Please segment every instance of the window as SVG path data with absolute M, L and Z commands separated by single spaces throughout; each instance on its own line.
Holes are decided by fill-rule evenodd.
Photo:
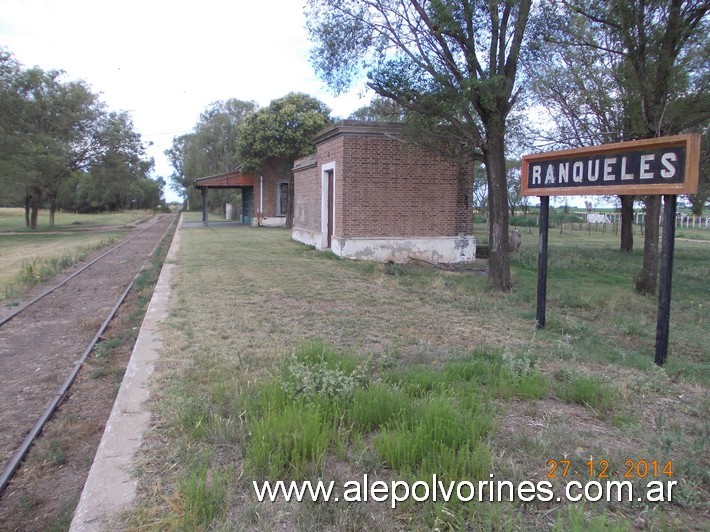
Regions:
M 278 186 L 277 203 L 277 216 L 287 216 L 288 194 L 288 182 L 279 182 Z

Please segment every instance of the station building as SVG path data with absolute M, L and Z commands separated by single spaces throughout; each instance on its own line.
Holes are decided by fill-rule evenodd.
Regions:
M 451 161 L 425 148 L 407 143 L 402 136 L 402 124 L 362 121 L 342 121 L 323 130 L 315 138 L 316 150 L 314 154 L 296 161 L 294 165 L 294 216 L 292 238 L 321 250 L 329 249 L 337 255 L 346 258 L 402 263 L 414 258 L 437 263 L 469 262 L 475 259 L 475 240 L 472 234 L 471 168 Z

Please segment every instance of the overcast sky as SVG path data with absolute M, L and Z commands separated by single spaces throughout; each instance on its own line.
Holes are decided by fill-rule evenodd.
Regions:
M 45 70 L 58 69 L 66 71 L 68 80 L 84 79 L 111 109 L 130 111 L 136 128 L 146 141 L 155 143 L 149 152 L 156 160 L 155 173 L 167 178 L 172 169 L 163 154 L 175 136 L 189 132 L 197 122 L 200 113 L 212 102 L 232 98 L 255 101 L 261 106 L 292 91 L 306 92 L 330 105 L 334 115 L 344 117 L 368 102 L 358 96 L 359 90 L 335 99 L 316 76 L 308 62 L 309 45 L 304 25 L 303 0 L 125 0 L 112 2 L 97 0 L 0 0 L 0 43 L 26 67 L 38 66 Z

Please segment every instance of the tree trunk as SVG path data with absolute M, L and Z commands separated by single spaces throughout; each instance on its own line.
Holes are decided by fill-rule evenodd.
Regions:
M 33 203 L 31 206 L 30 217 L 30 229 L 35 230 L 37 229 L 38 219 L 38 215 L 39 207 L 38 205 Z
M 503 127 L 499 127 L 500 131 L 488 131 L 488 136 L 484 153 L 488 184 L 489 212 L 489 284 L 493 287 L 507 293 L 511 289 L 511 283 L 508 234 L 509 222 L 507 179 L 505 162 L 504 137 Z
M 633 205 L 635 196 L 621 195 L 619 197 L 621 201 L 621 231 L 620 252 L 632 253 L 633 249 Z
M 659 264 L 658 246 L 659 234 L 659 221 L 661 200 L 661 196 L 648 196 L 645 198 L 646 212 L 644 224 L 645 232 L 643 262 L 642 269 L 636 280 L 636 290 L 639 294 L 646 295 L 653 295 L 656 293 Z
M 25 223 L 27 228 L 30 228 L 31 224 L 30 218 L 30 214 L 31 204 L 30 206 L 31 199 L 31 195 L 28 193 L 26 193 L 25 198 L 25 203 L 24 207 L 25 209 Z
M 49 196 L 50 201 L 49 220 L 49 226 L 54 228 L 55 224 L 55 215 L 57 206 L 57 202 L 56 193 Z

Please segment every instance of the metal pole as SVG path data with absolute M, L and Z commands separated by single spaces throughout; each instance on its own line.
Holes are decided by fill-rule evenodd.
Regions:
M 545 325 L 546 303 L 547 273 L 548 250 L 549 214 L 549 196 L 542 196 L 540 200 L 539 231 L 538 266 L 537 306 L 536 323 L 536 328 L 541 330 Z
M 674 249 L 677 196 L 673 195 L 664 195 L 664 212 L 660 276 L 658 316 L 656 340 L 655 363 L 660 366 L 664 364 L 668 349 L 671 297 L 671 287 Z

